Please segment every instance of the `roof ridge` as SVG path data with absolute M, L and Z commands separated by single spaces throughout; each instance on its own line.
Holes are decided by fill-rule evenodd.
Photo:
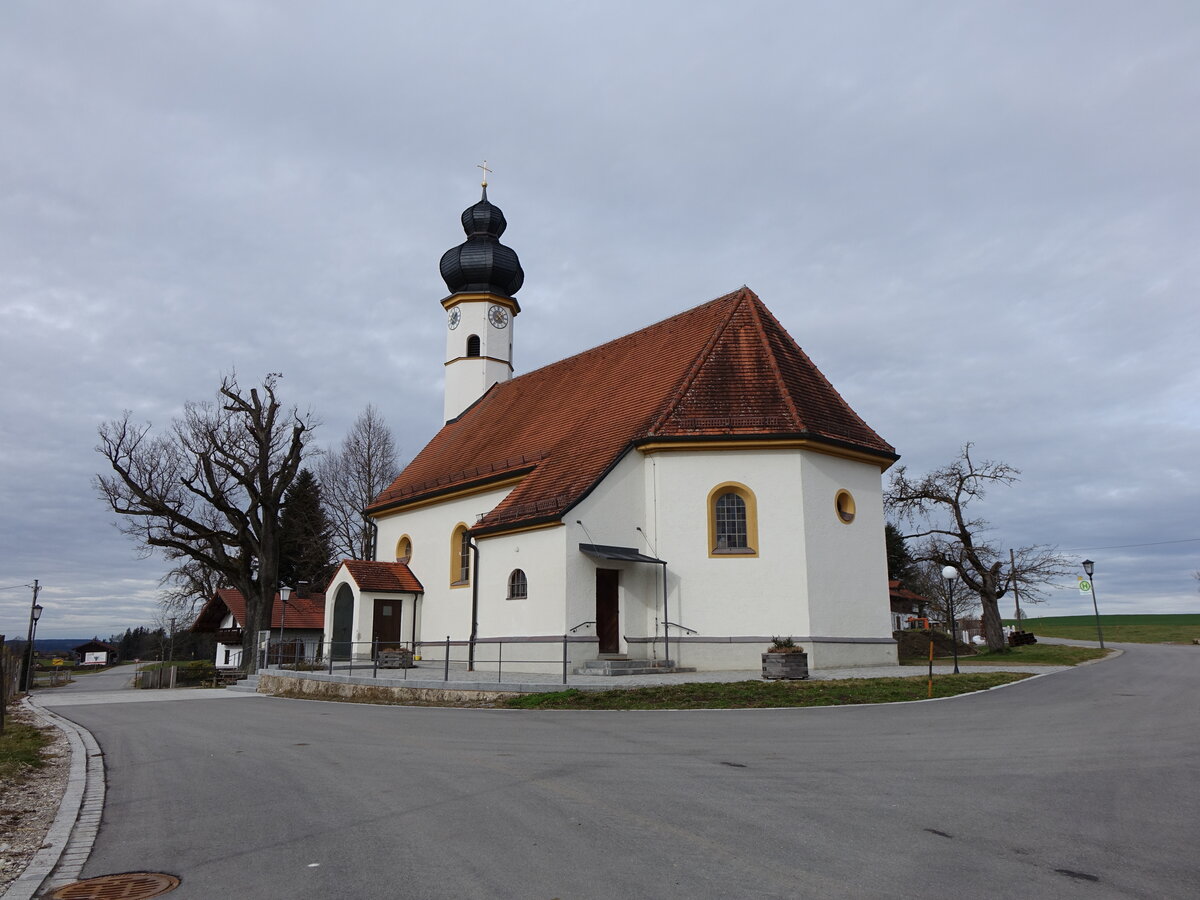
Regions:
M 698 305 L 658 320 L 594 346 L 545 364 L 535 369 L 516 375 L 509 381 L 494 386 L 501 387 L 517 382 L 566 362 L 582 359 L 604 351 L 613 345 L 634 337 L 644 332 L 658 328 L 671 321 L 695 314 L 706 307 L 728 300 L 750 290 L 746 285 L 742 286 Z
M 728 312 L 693 361 L 688 371 L 675 388 L 664 408 L 648 431 L 649 436 L 657 433 L 675 411 L 686 396 L 688 390 L 698 377 L 706 362 L 729 326 L 745 298 L 746 293 L 754 296 L 748 287 L 744 286 L 718 299 L 723 300 L 737 297 Z
M 749 303 L 755 328 L 779 390 L 782 395 L 796 427 L 803 430 L 806 424 L 800 415 L 791 392 L 788 387 L 771 344 L 766 334 L 764 322 L 761 313 L 765 308 L 760 299 L 752 295 L 754 299 Z M 781 328 L 780 323 L 772 316 L 771 318 L 775 325 Z

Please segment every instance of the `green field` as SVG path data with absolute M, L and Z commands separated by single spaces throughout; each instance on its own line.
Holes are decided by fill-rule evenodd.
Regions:
M 1106 642 L 1154 643 L 1190 643 L 1195 639 L 1200 639 L 1200 614 L 1100 615 L 1100 624 Z M 1097 640 L 1095 616 L 1082 616 L 1032 617 L 1023 620 L 1024 629 L 1040 636 L 1085 640 Z M 1015 625 L 1015 620 L 1005 619 L 1005 625 Z

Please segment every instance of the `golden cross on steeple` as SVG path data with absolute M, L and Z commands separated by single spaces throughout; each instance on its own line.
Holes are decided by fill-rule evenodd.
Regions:
M 485 188 L 487 187 L 487 175 L 493 171 L 487 167 L 487 160 L 485 159 L 482 165 L 477 164 L 476 167 L 481 169 L 483 173 L 483 178 L 481 186 Z

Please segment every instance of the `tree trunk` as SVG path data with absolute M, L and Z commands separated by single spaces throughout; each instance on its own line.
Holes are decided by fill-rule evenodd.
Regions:
M 998 599 L 988 594 L 980 594 L 982 610 L 981 618 L 984 638 L 989 649 L 993 652 L 1007 652 L 1008 648 L 998 607 Z
M 262 601 L 256 594 L 262 591 L 260 585 L 254 585 L 248 590 L 242 590 L 245 600 L 246 620 L 243 624 L 242 655 L 242 670 L 246 676 L 254 675 L 257 671 L 259 662 L 258 651 L 258 639 L 259 633 L 263 628 Z

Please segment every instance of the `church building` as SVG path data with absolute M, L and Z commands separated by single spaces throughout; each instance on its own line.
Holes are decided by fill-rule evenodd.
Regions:
M 895 664 L 885 549 L 881 475 L 899 456 L 847 404 L 757 296 L 747 286 L 587 351 L 528 373 L 513 375 L 512 357 L 524 275 L 516 253 L 500 242 L 507 220 L 488 199 L 485 181 L 482 199 L 461 214 L 467 240 L 442 256 L 441 272 L 450 293 L 441 302 L 445 319 L 445 425 L 365 512 L 377 527 L 376 560 L 343 562 L 327 590 L 325 631 L 336 655 L 369 655 L 371 641 L 424 644 L 430 657 L 448 636 L 462 658 L 485 670 L 502 652 L 506 669 L 561 668 L 565 634 L 571 666 L 623 656 L 667 668 L 756 669 L 773 635 L 788 635 L 807 649 L 811 668 Z

